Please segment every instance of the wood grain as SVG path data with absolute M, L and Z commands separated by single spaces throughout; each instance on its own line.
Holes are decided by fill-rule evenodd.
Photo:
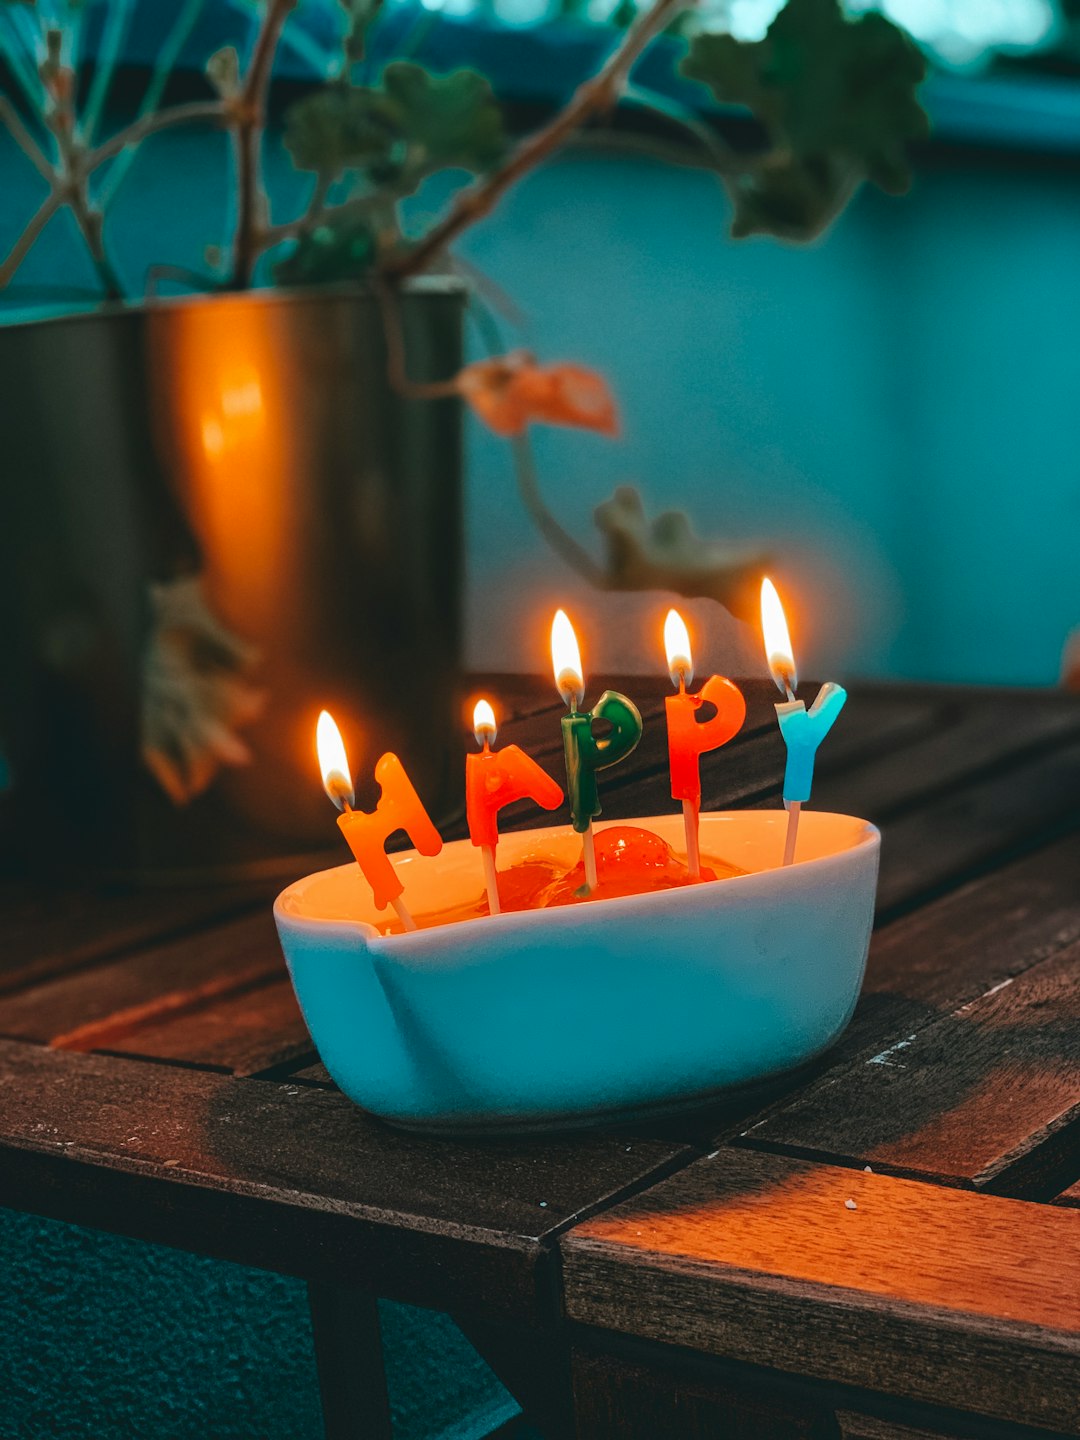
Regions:
M 699 1378 L 667 1371 L 660 1356 L 647 1365 L 619 1357 L 601 1354 L 580 1347 L 574 1350 L 572 1367 L 578 1434 L 584 1440 L 697 1440 L 835 1440 L 833 1414 L 822 1406 L 798 1405 L 770 1393 L 763 1385 L 711 1384 Z
M 1014 979 L 1001 980 L 983 995 L 917 1032 L 897 1039 L 884 1051 L 814 1087 L 747 1132 L 746 1142 L 889 1169 L 1012 1194 L 1022 1193 L 1041 1181 L 1048 1195 L 1053 1193 L 1052 1175 L 1080 1151 L 1080 1138 L 1069 1131 L 1080 1122 L 1080 941 Z
M 231 1261 L 370 1290 L 396 1299 L 536 1322 L 550 1313 L 553 1293 L 546 1248 L 560 1228 L 693 1157 L 686 1147 L 619 1135 L 590 1135 L 501 1145 L 424 1139 L 393 1131 L 372 1119 L 338 1093 L 313 1087 L 237 1079 L 178 1067 L 0 1041 L 0 1205 L 197 1251 Z
M 726 1148 L 571 1232 L 561 1241 L 567 1314 L 584 1323 L 753 1363 L 1008 1420 L 1068 1431 L 1077 1421 L 1076 1384 L 1080 1369 L 1080 1216 L 1073 1211 Z
M 872 793 L 876 821 L 919 807 L 924 800 L 938 796 L 946 785 L 954 786 L 994 771 L 1003 762 L 1037 754 L 1071 739 L 1080 738 L 1080 706 L 1060 696 L 1013 698 L 1011 704 L 993 696 L 982 699 L 976 692 L 943 704 L 925 733 L 901 748 L 886 747 L 874 759 L 871 776 L 857 771 L 825 772 L 814 803 L 844 813 L 857 813 L 867 794 Z
M 209 928 L 167 943 L 150 945 L 113 960 L 50 979 L 0 998 L 0 1036 L 85 1050 L 110 1046 L 141 1024 L 208 1005 L 213 999 L 285 971 L 268 905 L 255 915 Z
M 216 997 L 207 1007 L 190 1009 L 135 1028 L 106 1046 L 96 1046 L 113 1054 L 172 1061 L 246 1076 L 275 1068 L 311 1052 L 312 1042 L 287 978 L 276 978 L 269 983 L 254 985 L 223 997 Z
M 1074 826 L 1080 818 L 1080 741 L 1071 743 L 999 769 L 890 822 L 878 896 L 879 915 L 886 915 L 916 901 L 1053 834 L 1062 825 Z
M 265 881 L 235 886 L 209 887 L 180 891 L 142 891 L 53 887 L 11 879 L 0 892 L 0 994 L 12 992 L 60 973 L 67 973 L 172 936 L 188 935 L 238 914 L 266 906 L 277 887 Z
M 937 1430 L 918 1429 L 892 1421 L 841 1409 L 836 1411 L 836 1420 L 841 1440 L 944 1440 L 944 1432 Z

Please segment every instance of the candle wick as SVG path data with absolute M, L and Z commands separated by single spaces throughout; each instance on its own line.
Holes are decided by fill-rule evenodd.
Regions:
M 344 812 L 351 813 L 354 808 L 348 799 L 342 798 L 342 807 Z

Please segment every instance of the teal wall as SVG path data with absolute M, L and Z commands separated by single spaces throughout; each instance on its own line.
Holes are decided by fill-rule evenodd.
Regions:
M 653 506 L 686 506 L 704 532 L 763 540 L 796 603 L 804 671 L 1050 684 L 1067 630 L 1080 619 L 1073 552 L 1080 519 L 1080 419 L 1074 402 L 1080 371 L 1072 346 L 1080 313 L 1080 269 L 1075 260 L 1080 194 L 1068 173 L 955 165 L 922 174 L 911 197 L 897 202 L 866 190 L 823 242 L 808 248 L 726 240 L 727 202 L 710 176 L 647 159 L 578 150 L 529 178 L 462 248 L 530 317 L 524 340 L 545 357 L 582 359 L 608 374 L 622 403 L 626 434 L 616 443 L 577 433 L 543 433 L 538 445 L 549 502 L 575 532 L 592 537 L 592 508 L 624 480 L 639 484 Z M 470 657 L 484 668 L 538 668 L 544 657 L 522 652 L 522 641 L 556 597 L 588 613 L 592 668 L 650 668 L 658 598 L 600 600 L 546 552 L 520 509 L 504 443 L 473 430 L 469 477 Z M 220 136 L 161 136 L 144 149 L 116 206 L 110 237 L 123 272 L 137 290 L 150 260 L 199 267 L 204 246 L 225 233 L 227 156 Z M 19 285 L 94 284 L 62 216 L 22 271 Z M 761 667 L 754 635 L 713 609 L 697 609 L 715 661 L 742 671 Z M 33 202 L 38 179 L 3 153 L 5 243 Z M 276 198 L 286 214 L 301 186 L 279 150 L 271 165 Z M 429 213 L 440 197 L 425 191 L 413 208 Z

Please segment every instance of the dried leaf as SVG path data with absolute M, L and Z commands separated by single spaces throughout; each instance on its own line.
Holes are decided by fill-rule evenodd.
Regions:
M 1066 689 L 1080 693 L 1080 627 L 1072 632 L 1067 639 L 1062 658 L 1062 683 Z
M 206 63 L 205 71 L 208 81 L 220 97 L 227 100 L 239 95 L 241 87 L 239 54 L 234 46 L 225 46 L 213 53 Z
M 736 614 L 749 617 L 756 613 L 757 590 L 768 559 L 757 547 L 704 539 L 695 534 L 685 513 L 677 511 L 665 511 L 649 521 L 639 492 L 634 487 L 622 486 L 593 513 L 596 523 L 604 537 L 607 555 L 605 589 L 632 591 L 665 590 L 690 598 L 712 598 Z
M 222 766 L 248 764 L 252 755 L 235 731 L 253 722 L 263 710 L 265 696 L 251 685 L 249 676 L 257 663 L 257 651 L 222 625 L 206 604 L 199 577 L 186 577 L 150 587 L 152 630 L 144 661 L 142 715 L 142 752 L 144 763 L 176 805 L 185 804 L 208 787 Z
M 596 372 L 572 363 L 540 367 L 528 352 L 516 352 L 466 366 L 457 377 L 458 389 L 482 421 L 498 435 L 521 436 L 530 423 L 538 422 L 592 429 L 611 436 L 618 433 L 618 415 L 615 402 L 605 380 Z

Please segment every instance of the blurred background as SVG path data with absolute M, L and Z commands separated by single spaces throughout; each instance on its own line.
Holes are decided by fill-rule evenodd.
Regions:
M 549 360 L 573 359 L 604 372 L 620 401 L 624 432 L 617 442 L 576 430 L 536 434 L 539 475 L 549 507 L 585 545 L 599 546 L 591 514 L 621 483 L 638 485 L 651 511 L 685 507 L 701 535 L 763 545 L 775 558 L 806 674 L 1053 685 L 1067 634 L 1080 620 L 1077 545 L 1080 529 L 1080 249 L 1080 0 L 882 0 L 879 8 L 908 29 L 933 62 L 923 95 L 934 133 L 916 152 L 913 192 L 895 200 L 866 185 L 823 238 L 807 246 L 728 238 L 729 202 L 681 127 L 624 103 L 608 129 L 590 131 L 515 188 L 490 220 L 468 232 L 457 253 L 521 312 L 507 336 Z M 0 1290 L 6 1299 L 0 1353 L 0 1433 L 7 1440 L 41 1436 L 212 1436 L 221 1440 L 305 1440 L 320 1428 L 303 1288 L 296 1282 L 6 1213 L 0 1225 Z M 466 466 L 466 666 L 546 672 L 543 631 L 554 600 L 575 613 L 591 673 L 657 671 L 663 596 L 598 594 L 549 551 L 521 507 L 507 443 L 470 422 Z M 388 1 L 368 63 L 407 53 L 439 72 L 470 64 L 489 76 L 516 130 L 542 122 L 593 68 L 635 8 L 625 0 Z M 139 150 L 108 215 L 110 249 L 129 293 L 144 294 L 151 266 L 170 270 L 164 291 L 181 294 L 206 267 L 207 237 L 226 236 L 232 220 L 227 137 L 195 128 L 156 136 Z M 89 66 L 106 49 L 116 64 L 105 131 L 131 118 L 168 33 L 182 32 L 164 99 L 205 96 L 205 59 L 223 46 L 248 44 L 258 7 L 234 0 L 118 0 L 79 7 L 78 64 Z M 385 1306 L 395 1415 L 403 1440 L 467 1440 L 510 1418 L 517 1408 L 448 1319 Z M 305 0 L 289 23 L 276 76 L 266 172 L 275 214 L 293 215 L 307 194 L 280 141 L 284 107 L 324 77 L 337 30 L 334 0 Z M 0 325 L 93 308 L 101 291 L 67 214 L 51 223 L 0 301 Z M 711 603 L 694 602 L 703 667 L 763 674 L 758 634 Z M 0 128 L 0 251 L 7 252 L 41 199 L 43 182 Z M 26 6 L 0 2 L 0 88 L 14 95 L 30 17 Z M 708 110 L 709 97 L 651 54 L 635 78 L 675 107 Z M 759 39 L 779 7 L 775 0 L 709 0 L 738 38 Z M 439 208 L 454 177 L 431 183 L 407 203 L 415 222 Z M 468 329 L 471 356 L 487 354 L 481 333 Z M 70 7 L 38 0 L 37 15 Z
M 1075 261 L 1080 205 L 1080 22 L 1069 0 L 887 0 L 878 6 L 926 47 L 935 67 L 923 93 L 935 133 L 918 155 L 914 191 L 898 201 L 865 186 L 827 235 L 808 246 L 727 238 L 729 203 L 715 178 L 696 166 L 695 145 L 624 104 L 613 131 L 589 133 L 514 190 L 491 220 L 467 233 L 459 253 L 512 297 L 524 321 L 515 339 L 550 359 L 579 359 L 608 376 L 622 407 L 624 435 L 617 443 L 575 432 L 538 433 L 538 458 L 547 501 L 568 529 L 593 544 L 592 510 L 622 481 L 638 484 L 650 508 L 685 507 L 701 534 L 765 542 L 793 598 L 796 640 L 815 673 L 1040 684 L 1056 681 L 1064 638 L 1080 616 L 1073 550 L 1080 520 L 1080 436 L 1072 339 L 1080 319 L 1080 270 Z M 556 597 L 580 614 L 590 669 L 632 671 L 655 666 L 657 596 L 599 597 L 548 552 L 518 503 L 507 445 L 472 426 L 467 466 L 467 663 L 486 670 L 545 669 L 539 621 Z M 452 0 L 420 6 L 389 0 L 371 56 L 408 52 L 439 70 L 469 63 L 489 75 L 516 126 L 534 125 L 566 96 L 608 45 L 609 0 L 565 7 L 547 0 Z M 126 285 L 139 294 L 151 263 L 201 270 L 208 236 L 226 232 L 229 200 L 227 140 L 218 133 L 181 131 L 154 138 L 140 150 L 109 215 L 112 250 Z M 84 249 L 64 216 L 49 228 L 3 299 L 0 320 L 11 322 L 97 293 Z M 206 55 L 249 34 L 250 5 L 196 4 L 168 95 L 201 94 Z M 282 103 L 325 72 L 331 0 L 301 5 L 285 36 L 277 97 Z M 173 7 L 132 2 L 112 104 L 141 92 Z M 7 248 L 37 201 L 41 180 L 0 134 L 0 246 Z M 757 637 L 712 605 L 696 607 L 711 663 L 741 674 L 761 671 Z M 771 0 L 716 0 L 740 38 L 759 38 L 778 7 Z M 275 206 L 290 214 L 305 184 L 272 136 L 268 179 Z M 80 44 L 89 56 L 102 41 L 101 14 L 89 5 Z M 671 90 L 670 68 L 649 56 L 639 81 Z M 678 104 L 708 104 L 703 88 L 675 80 Z M 408 203 L 417 218 L 439 206 L 431 185 Z M 0 34 L 24 21 L 19 4 L 2 6 Z

